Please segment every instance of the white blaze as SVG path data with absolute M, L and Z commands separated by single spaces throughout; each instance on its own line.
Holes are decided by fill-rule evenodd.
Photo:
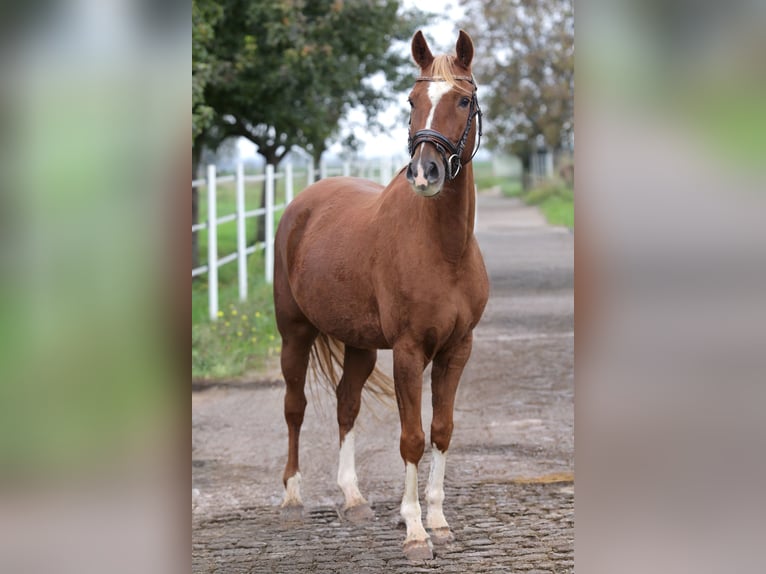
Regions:
M 449 83 L 444 81 L 435 81 L 429 83 L 428 90 L 428 94 L 431 105 L 424 129 L 430 129 L 437 106 L 443 95 L 450 91 L 451 87 Z

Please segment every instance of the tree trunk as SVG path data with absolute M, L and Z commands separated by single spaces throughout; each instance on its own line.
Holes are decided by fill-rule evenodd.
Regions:
M 531 188 L 532 178 L 530 171 L 531 169 L 531 154 L 527 153 L 520 156 L 522 164 L 522 187 L 523 191 L 527 191 Z
M 312 161 L 314 162 L 315 170 L 315 176 L 314 181 L 318 181 L 321 176 L 321 158 L 323 154 L 325 147 L 320 148 L 315 146 L 312 151 Z

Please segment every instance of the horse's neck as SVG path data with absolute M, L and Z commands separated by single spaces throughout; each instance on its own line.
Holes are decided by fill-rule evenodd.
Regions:
M 415 195 L 401 172 L 398 177 L 403 180 L 397 187 L 401 195 L 399 199 L 405 199 L 398 206 L 405 209 L 400 219 L 400 223 L 425 234 L 427 238 L 423 245 L 433 246 L 437 242 L 444 259 L 453 262 L 459 262 L 465 253 L 473 234 L 475 211 L 475 196 L 472 163 L 466 164 L 454 180 L 446 182 L 438 197 L 426 198 Z
M 439 198 L 430 205 L 425 204 L 429 207 L 434 207 L 437 214 L 436 223 L 443 252 L 448 260 L 455 262 L 461 259 L 473 234 L 475 209 L 475 196 L 472 163 L 466 164 L 454 180 L 445 183 Z

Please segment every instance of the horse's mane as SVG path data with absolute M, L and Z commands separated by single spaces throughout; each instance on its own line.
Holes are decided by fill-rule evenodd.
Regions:
M 455 63 L 455 56 L 451 55 L 439 55 L 434 58 L 432 65 L 432 77 L 442 79 L 450 84 L 450 86 L 469 96 L 472 92 L 467 83 L 457 80 L 452 70 Z

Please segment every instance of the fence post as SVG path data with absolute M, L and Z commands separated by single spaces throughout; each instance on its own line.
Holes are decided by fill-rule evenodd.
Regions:
M 267 163 L 266 170 L 266 207 L 265 248 L 266 259 L 265 264 L 265 278 L 267 283 L 273 283 L 274 246 L 274 166 Z
M 549 178 L 553 176 L 554 169 L 553 154 L 550 150 L 546 150 L 545 159 L 545 176 Z
M 313 158 L 310 158 L 307 165 L 307 186 L 313 184 L 315 180 L 315 169 L 313 161 Z
M 324 161 L 320 161 L 320 179 L 325 179 L 327 176 L 327 169 L 326 162 Z
M 218 275 L 217 252 L 217 223 L 216 200 L 216 169 L 215 165 L 208 165 L 207 170 L 208 212 L 208 271 L 209 285 L 208 289 L 209 295 L 209 316 L 212 321 L 217 320 L 218 306 Z
M 245 301 L 247 298 L 247 265 L 246 242 L 245 205 L 245 195 L 244 166 L 241 160 L 237 162 L 236 171 L 236 194 L 237 238 L 238 270 L 239 296 L 240 301 Z
M 343 175 L 346 176 L 350 176 L 351 170 L 350 162 L 346 161 L 344 162 L 343 163 Z
M 293 189 L 293 167 L 291 162 L 287 162 L 285 166 L 285 204 L 287 205 L 292 201 L 294 192 Z

